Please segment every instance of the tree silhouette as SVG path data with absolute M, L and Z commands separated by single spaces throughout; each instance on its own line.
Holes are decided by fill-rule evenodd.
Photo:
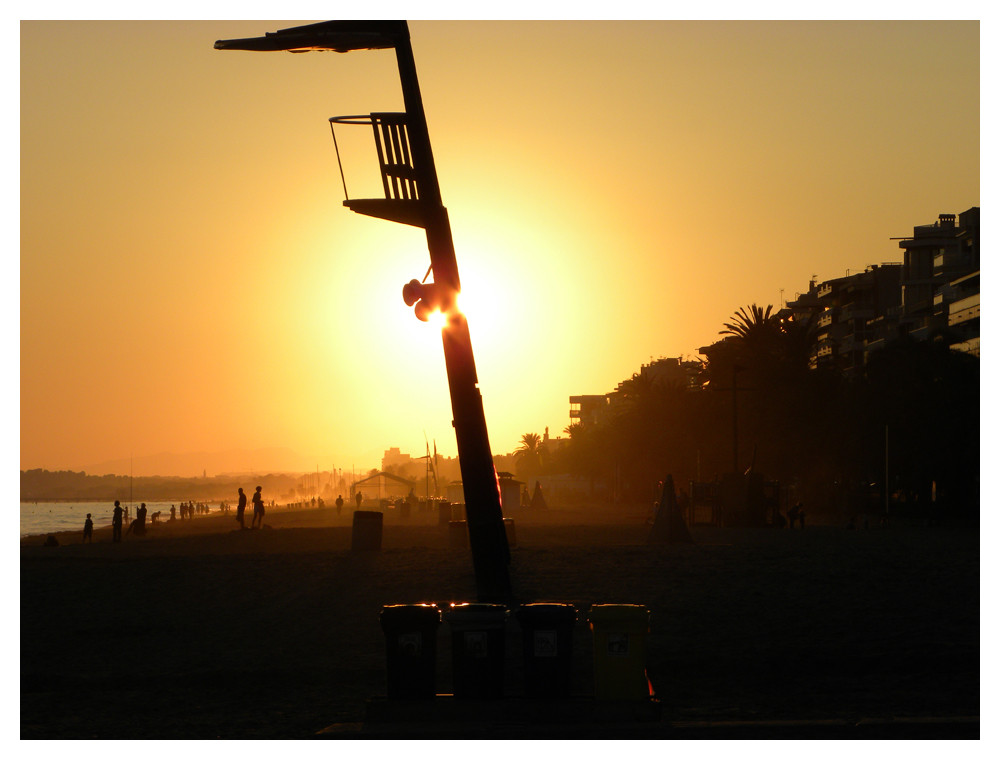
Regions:
M 751 303 L 748 312 L 746 307 L 742 307 L 732 315 L 733 321 L 724 323 L 725 329 L 718 334 L 725 335 L 732 335 L 747 341 L 761 340 L 765 336 L 769 336 L 780 331 L 779 323 L 776 316 L 772 315 L 772 305 L 768 305 L 766 309 Z
M 518 475 L 529 482 L 540 473 L 543 464 L 544 444 L 540 436 L 535 433 L 527 433 L 522 435 L 520 445 L 515 453 L 515 462 L 517 463 Z

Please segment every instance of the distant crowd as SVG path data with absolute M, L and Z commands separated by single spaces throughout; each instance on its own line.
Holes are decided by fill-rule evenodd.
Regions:
M 121 504 L 120 500 L 115 500 L 112 515 L 112 542 L 117 543 L 122 541 L 123 535 L 133 534 L 140 537 L 146 535 L 148 508 L 143 501 L 132 518 L 130 506 Z M 208 515 L 211 511 L 209 503 L 189 501 L 180 503 L 179 507 L 171 505 L 166 523 L 193 519 L 195 515 Z M 253 515 L 249 529 L 261 528 L 264 524 L 265 508 L 261 486 L 257 486 L 251 501 Z M 247 499 L 242 488 L 239 487 L 236 519 L 242 529 L 247 529 L 244 520 L 244 514 L 247 504 Z M 92 513 L 87 513 L 83 531 L 83 543 L 92 543 L 94 526 Z M 162 511 L 157 511 L 148 516 L 150 525 L 158 524 L 162 515 Z M 232 510 L 228 502 L 219 502 L 219 513 L 227 514 Z M 123 528 L 127 523 L 128 528 L 123 532 Z M 274 507 L 274 500 L 269 504 Z

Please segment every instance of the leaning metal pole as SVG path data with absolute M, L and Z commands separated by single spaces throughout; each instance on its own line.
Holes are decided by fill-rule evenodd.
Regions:
M 492 456 L 467 319 L 460 311 L 453 311 L 442 333 L 445 358 L 465 501 L 470 544 L 480 601 L 506 603 L 512 599 L 508 570 L 509 550 L 503 523 L 498 482 Z M 395 48 L 408 124 L 418 187 L 425 188 L 421 198 L 424 208 L 427 240 L 435 282 L 456 293 L 461 291 L 456 257 L 447 210 L 442 203 L 408 31 L 396 44 Z
M 443 344 L 466 508 L 467 523 L 479 602 L 507 603 L 513 601 L 508 568 L 510 557 L 503 521 L 498 482 L 492 456 L 467 319 L 454 309 L 442 331 Z M 215 42 L 218 49 L 279 50 L 336 50 L 340 52 L 361 49 L 394 48 L 396 54 L 422 213 L 435 284 L 457 294 L 461 289 L 449 217 L 442 201 L 406 21 L 396 22 L 329 22 L 286 30 L 259 38 Z

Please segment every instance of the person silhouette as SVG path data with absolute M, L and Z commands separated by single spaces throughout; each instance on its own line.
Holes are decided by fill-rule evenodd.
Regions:
M 170 520 L 171 522 L 176 520 L 176 509 L 175 505 L 172 504 L 170 510 Z
M 147 508 L 145 503 L 142 502 L 136 514 L 136 535 L 141 536 L 145 536 L 145 529 L 147 513 Z
M 84 542 L 92 542 L 93 528 L 93 522 L 91 518 L 91 513 L 87 513 L 85 522 L 84 526 L 83 539 Z
M 239 524 L 241 529 L 245 529 L 244 516 L 245 508 L 246 510 L 247 498 L 241 486 L 238 490 L 239 497 L 238 501 L 236 519 Z
M 263 527 L 263 522 L 265 511 L 261 493 L 262 487 L 258 485 L 252 498 L 253 508 L 254 513 L 252 518 L 251 529 L 257 525 L 259 519 L 259 527 Z
M 122 524 L 124 512 L 120 505 L 120 503 L 117 499 L 114 503 L 114 507 L 112 520 L 113 534 L 113 542 L 121 542 L 122 538 Z
M 357 491 L 355 497 L 356 504 L 358 509 L 360 509 L 362 505 L 362 495 L 360 491 Z
M 338 495 L 335 503 L 338 517 L 341 513 L 342 508 L 344 504 L 344 501 L 341 495 Z

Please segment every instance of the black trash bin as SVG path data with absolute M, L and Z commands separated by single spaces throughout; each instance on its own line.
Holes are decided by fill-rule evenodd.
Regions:
M 577 615 L 575 607 L 570 604 L 548 603 L 533 603 L 520 607 L 516 615 L 522 631 L 525 693 L 527 697 L 569 697 L 572 671 L 572 638 Z
M 353 517 L 351 551 L 381 551 L 383 524 L 383 513 L 374 511 L 355 511 Z
M 435 697 L 436 635 L 441 619 L 441 613 L 437 606 L 432 604 L 403 604 L 384 606 L 380 616 L 380 623 L 385 635 L 387 664 L 387 695 L 389 699 L 412 699 L 431 698 Z
M 453 687 L 455 698 L 501 698 L 504 690 L 506 606 L 499 604 L 468 603 L 453 605 L 443 615 L 452 632 Z
M 449 530 L 449 547 L 453 549 L 469 549 L 469 538 L 467 521 L 463 520 L 454 520 L 449 522 L 448 526 Z

